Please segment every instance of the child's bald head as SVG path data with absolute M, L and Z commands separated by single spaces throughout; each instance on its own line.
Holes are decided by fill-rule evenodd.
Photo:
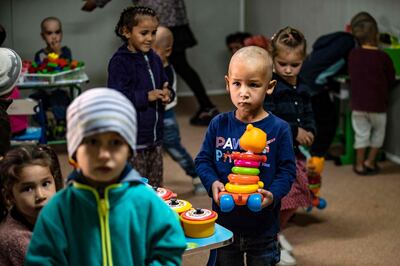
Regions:
M 168 28 L 161 26 L 159 26 L 157 30 L 156 37 L 156 39 L 153 45 L 153 48 L 158 55 L 159 55 L 162 60 L 164 65 L 168 64 L 168 58 L 172 52 L 173 42 L 173 37 L 172 33 Z
M 225 78 L 226 84 L 226 88 L 230 95 L 232 102 L 237 109 L 235 115 L 240 121 L 249 122 L 259 121 L 268 115 L 263 108 L 263 103 L 266 96 L 272 94 L 276 83 L 276 80 L 271 80 L 272 76 L 272 59 L 270 55 L 265 49 L 254 46 L 249 46 L 239 49 L 232 57 L 229 66 L 228 74 Z
M 255 46 L 249 46 L 239 49 L 232 57 L 229 66 L 228 75 L 230 75 L 231 69 L 238 64 L 247 65 L 252 68 L 255 67 L 259 68 L 266 77 L 269 82 L 272 77 L 272 66 L 273 62 L 271 57 L 269 53 L 265 49 Z
M 157 29 L 156 38 L 156 40 L 154 44 L 155 45 L 166 48 L 171 47 L 172 47 L 173 43 L 173 37 L 172 33 L 168 28 L 163 26 L 159 26 Z

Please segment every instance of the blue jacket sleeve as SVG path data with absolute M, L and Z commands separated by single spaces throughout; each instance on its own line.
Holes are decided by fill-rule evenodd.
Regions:
M 199 153 L 195 159 L 195 164 L 197 173 L 211 198 L 212 192 L 211 187 L 213 183 L 219 179 L 217 172 L 215 168 L 214 158 L 214 154 L 216 149 L 215 144 L 216 130 L 218 121 L 217 119 L 213 119 L 210 124 L 206 133 L 201 149 Z
M 110 61 L 108 68 L 108 81 L 107 86 L 117 90 L 124 94 L 133 104 L 137 110 L 143 110 L 147 108 L 149 103 L 148 99 L 148 95 L 147 91 L 135 89 L 135 81 L 136 77 L 128 72 L 127 69 L 129 69 L 128 66 L 125 66 L 124 61 L 118 56 L 114 56 Z M 132 64 L 129 67 L 132 68 Z
M 287 125 L 283 128 L 279 138 L 277 155 L 276 170 L 275 176 L 270 187 L 269 186 L 269 191 L 273 194 L 274 198 L 274 205 L 281 200 L 284 196 L 288 194 L 294 181 L 296 177 L 296 172 L 295 157 L 293 147 L 292 138 L 289 126 Z

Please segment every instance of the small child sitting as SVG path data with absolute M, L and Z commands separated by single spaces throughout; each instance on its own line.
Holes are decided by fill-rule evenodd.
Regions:
M 128 161 L 136 149 L 137 122 L 136 112 L 130 101 L 118 91 L 106 88 L 96 88 L 84 92 L 72 102 L 67 111 L 67 140 L 68 154 L 77 168 L 69 177 L 69 186 L 56 195 L 43 210 L 36 224 L 26 259 L 26 265 L 42 265 L 46 264 L 61 265 L 180 265 L 182 254 L 186 247 L 184 234 L 174 211 L 144 182 L 138 172 L 131 167 Z
M 31 98 L 42 101 L 44 110 L 49 110 L 53 113 L 54 119 L 49 119 L 49 139 L 65 139 L 65 123 L 66 109 L 70 102 L 70 98 L 67 92 L 61 89 L 56 89 L 49 92 L 42 90 L 37 91 L 30 96 Z M 46 47 L 41 49 L 35 53 L 34 62 L 39 64 L 46 60 L 50 53 L 56 53 L 61 58 L 71 61 L 72 57 L 71 51 L 68 47 L 61 45 L 63 34 L 61 21 L 56 17 L 47 17 L 41 21 L 41 38 L 46 42 Z
M 56 17 L 48 17 L 43 19 L 41 23 L 41 38 L 46 42 L 46 47 L 39 50 L 35 55 L 34 61 L 39 64 L 46 58 L 47 58 L 49 53 L 54 53 L 58 54 L 60 58 L 63 58 L 71 61 L 72 57 L 71 50 L 66 46 L 62 46 L 61 43 L 63 35 L 61 21 Z

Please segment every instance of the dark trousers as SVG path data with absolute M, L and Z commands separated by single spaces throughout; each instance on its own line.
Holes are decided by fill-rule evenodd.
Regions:
M 251 237 L 252 236 L 245 236 L 238 234 L 234 234 L 234 242 L 230 245 L 215 250 L 211 250 L 209 262 L 208 262 L 207 266 L 213 265 L 218 266 L 230 265 L 231 266 L 245 266 L 244 262 L 246 259 L 246 266 L 272 266 L 277 264 L 280 260 L 280 251 L 277 240 L 260 235 Z
M 314 142 L 311 148 L 311 154 L 317 156 L 326 156 L 326 155 L 335 136 L 337 127 L 338 126 L 339 116 L 338 104 L 335 103 L 335 99 L 331 99 L 328 91 L 324 91 L 312 97 L 312 107 L 313 109 L 317 132 Z
M 201 80 L 197 73 L 189 64 L 186 57 L 186 51 L 185 50 L 181 51 L 174 51 L 170 57 L 170 61 L 172 64 L 176 72 L 187 84 L 194 94 L 199 104 L 201 109 L 205 109 L 214 107 L 208 96 Z

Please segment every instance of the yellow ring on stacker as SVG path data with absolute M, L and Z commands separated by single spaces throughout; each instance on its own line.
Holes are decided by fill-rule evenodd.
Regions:
M 225 187 L 228 192 L 235 193 L 241 193 L 248 194 L 253 193 L 257 191 L 259 187 L 259 184 L 244 185 L 240 185 L 228 183 L 225 186 Z

